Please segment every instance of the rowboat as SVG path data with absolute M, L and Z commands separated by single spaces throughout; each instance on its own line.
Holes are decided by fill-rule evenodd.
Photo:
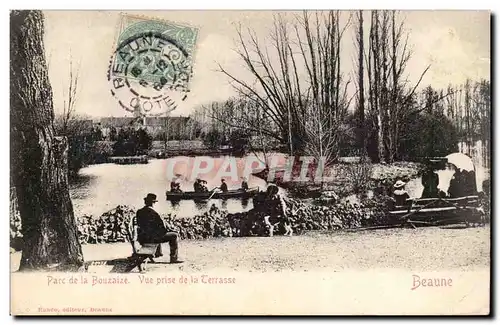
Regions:
M 259 190 L 258 186 L 253 188 L 249 188 L 247 191 L 240 189 L 234 190 L 230 190 L 227 192 L 207 191 L 209 192 L 166 192 L 166 199 L 170 201 L 189 200 L 206 200 L 211 198 L 214 199 L 220 199 L 239 198 L 243 199 L 250 198 L 257 194 Z
M 147 155 L 143 155 L 139 156 L 119 156 L 109 157 L 108 160 L 109 162 L 122 165 L 137 164 L 146 164 L 150 161 L 149 160 Z

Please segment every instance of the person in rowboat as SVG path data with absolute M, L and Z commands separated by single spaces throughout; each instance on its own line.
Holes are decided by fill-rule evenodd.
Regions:
M 201 186 L 201 191 L 204 192 L 209 192 L 207 185 L 207 181 L 203 180 L 200 180 Z
M 225 179 L 221 179 L 221 183 L 220 187 L 219 187 L 222 192 L 224 193 L 228 192 L 228 187 L 225 181 Z
M 178 177 L 175 177 L 172 181 L 170 185 L 171 187 L 171 192 L 180 193 L 182 193 L 182 191 L 180 187 L 180 184 L 178 180 Z
M 198 193 L 199 192 L 208 192 L 208 189 L 206 185 L 204 185 L 208 183 L 204 180 L 200 180 L 202 179 L 197 178 L 193 186 L 194 186 L 194 191 Z
M 201 183 L 199 178 L 197 178 L 194 183 L 193 185 L 194 191 L 195 192 L 201 192 Z
M 242 190 L 247 191 L 249 188 L 246 177 L 242 177 L 242 181 L 241 188 Z

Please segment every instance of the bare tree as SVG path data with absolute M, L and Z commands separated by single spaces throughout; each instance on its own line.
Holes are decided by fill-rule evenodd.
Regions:
M 341 44 L 343 35 L 350 22 L 350 16 L 346 24 L 341 25 L 339 12 L 331 11 L 325 14 L 316 12 L 313 16 L 304 11 L 302 18 L 295 27 L 298 42 L 309 80 L 309 88 L 306 97 L 302 100 L 302 105 L 306 107 L 305 114 L 301 115 L 308 136 L 307 151 L 318 160 L 323 159 L 326 165 L 337 160 L 339 152 L 339 145 L 342 127 L 348 108 L 353 97 L 348 98 L 347 89 L 350 81 L 345 81 L 340 69 L 341 59 Z M 303 30 L 304 37 L 301 36 Z
M 482 80 L 474 82 L 471 80 L 466 80 L 465 84 L 455 86 L 449 85 L 447 89 L 447 94 L 442 95 L 446 97 L 446 115 L 452 120 L 459 135 L 460 145 L 461 150 L 467 154 L 472 155 L 475 141 L 481 140 L 483 165 L 489 166 L 490 153 L 490 149 L 489 145 L 490 137 L 491 91 L 490 82 L 486 80 Z
M 271 155 L 268 150 L 268 144 L 267 137 L 265 137 L 262 131 L 264 123 L 260 123 L 258 129 L 256 136 L 258 140 L 258 150 L 255 150 L 252 140 L 250 143 L 251 148 L 256 157 L 264 164 L 265 168 L 269 169 L 270 163 Z M 264 121 L 263 113 L 261 109 L 257 108 L 256 113 L 256 118 L 259 120 Z M 263 156 L 263 159 L 260 159 L 259 152 L 261 152 Z
M 490 168 L 491 151 L 491 85 L 490 81 L 485 80 L 481 80 L 479 86 L 479 90 L 478 102 L 476 103 L 479 107 L 480 139 L 481 139 L 483 158 L 483 163 L 485 168 Z
M 69 60 L 70 65 L 69 68 L 69 83 L 67 87 L 67 91 L 63 91 L 63 109 L 62 113 L 57 115 L 57 124 L 60 128 L 58 131 L 60 135 L 64 135 L 67 136 L 70 128 L 76 126 L 70 125 L 77 123 L 78 118 L 76 112 L 76 105 L 78 97 L 78 85 L 80 74 L 80 62 L 75 68 L 73 65 L 73 58 L 70 51 Z
M 220 71 L 226 75 L 237 92 L 262 110 L 264 120 L 271 125 L 272 129 L 265 129 L 248 124 L 249 129 L 261 132 L 288 145 L 290 155 L 306 150 L 318 157 L 326 157 L 329 162 L 337 158 L 340 127 L 350 101 L 346 95 L 347 83 L 340 70 L 340 59 L 341 39 L 350 21 L 341 27 L 340 12 L 317 12 L 313 14 L 306 11 L 301 15 L 295 15 L 291 23 L 281 15 L 275 16 L 272 29 L 267 43 L 263 43 L 250 28 L 245 34 L 238 28 L 238 53 L 253 77 L 253 81 L 236 76 L 219 65 Z M 314 113 L 314 118 L 308 118 Z
M 412 55 L 409 45 L 409 34 L 405 31 L 403 18 L 397 23 L 397 11 L 372 11 L 371 22 L 368 61 L 369 91 L 369 101 L 371 114 L 376 117 L 373 127 L 378 144 L 377 149 L 379 162 L 391 162 L 398 158 L 398 149 L 401 130 L 400 126 L 409 115 L 415 113 L 411 108 L 415 93 L 423 78 L 431 66 L 426 67 L 415 84 L 410 86 L 404 71 Z
M 363 15 L 363 11 L 359 10 L 357 13 L 357 26 L 355 42 L 358 51 L 357 66 L 357 93 L 356 91 L 358 102 L 357 101 L 358 121 L 357 125 L 358 129 L 358 145 L 361 149 L 363 156 L 366 151 L 366 137 L 365 110 L 365 101 L 364 76 L 365 72 L 364 65 L 364 30 L 363 26 L 364 22 Z
M 205 112 L 206 116 L 210 119 L 212 128 L 216 129 L 223 134 L 228 135 L 235 129 L 242 129 L 254 134 L 260 133 L 268 137 L 278 140 L 282 140 L 281 134 L 276 133 L 276 126 L 274 123 L 259 105 L 257 101 L 252 101 L 247 98 L 231 98 L 222 102 L 213 102 L 208 105 L 201 106 Z
M 51 86 L 49 82 L 44 50 L 43 33 L 44 26 L 43 15 L 40 11 L 11 11 L 10 50 L 11 107 L 10 111 L 11 125 L 11 170 L 18 200 L 19 209 L 22 221 L 22 230 L 24 241 L 21 260 L 20 270 L 44 269 L 63 270 L 76 270 L 83 265 L 83 255 L 77 235 L 76 223 L 68 189 L 67 143 L 66 138 L 55 137 L 53 124 L 54 116 Z
M 261 45 L 254 32 L 249 29 L 247 35 L 250 40 L 246 40 L 240 26 L 237 30 L 239 41 L 239 48 L 237 52 L 246 65 L 249 72 L 254 76 L 255 80 L 247 81 L 232 74 L 219 65 L 220 71 L 228 77 L 235 90 L 243 97 L 263 108 L 264 116 L 277 126 L 276 130 L 269 130 L 268 135 L 279 139 L 284 143 L 288 143 L 290 147 L 290 154 L 293 154 L 293 132 L 300 132 L 298 125 L 294 127 L 291 118 L 294 114 L 295 107 L 290 107 L 295 96 L 290 85 L 290 78 L 288 74 L 290 70 L 289 41 L 285 23 L 278 15 L 275 19 L 274 29 L 271 35 L 275 56 L 279 58 L 281 67 L 279 70 L 274 68 L 274 63 L 270 57 L 268 47 Z M 248 128 L 253 128 L 250 124 Z

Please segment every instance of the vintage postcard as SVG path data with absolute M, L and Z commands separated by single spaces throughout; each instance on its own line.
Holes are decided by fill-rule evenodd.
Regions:
M 491 146 L 490 11 L 443 11 L 341 10 L 317 11 L 66 11 L 11 10 L 10 15 L 10 233 L 11 315 L 490 315 L 491 248 L 490 205 Z

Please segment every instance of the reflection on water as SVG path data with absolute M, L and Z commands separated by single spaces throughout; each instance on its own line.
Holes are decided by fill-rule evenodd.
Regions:
M 136 209 L 143 206 L 143 199 L 147 193 L 155 193 L 159 199 L 154 208 L 161 214 L 173 213 L 180 217 L 190 217 L 208 210 L 213 204 L 230 212 L 236 212 L 247 211 L 253 208 L 252 201 L 235 199 L 220 200 L 212 199 L 207 202 L 195 202 L 191 200 L 185 200 L 175 203 L 166 200 L 165 192 L 169 187 L 170 181 L 167 177 L 166 171 L 168 159 L 153 159 L 147 164 L 126 165 L 108 164 L 93 165 L 82 169 L 76 182 L 71 185 L 70 192 L 76 216 L 85 214 L 97 216 L 114 208 L 118 205 L 128 205 Z M 207 182 L 208 189 L 212 189 L 220 185 L 220 178 L 216 177 L 218 173 L 208 173 L 203 177 Z M 259 187 L 263 190 L 266 186 L 266 182 L 254 176 L 249 176 L 248 183 L 250 187 Z M 181 182 L 181 188 L 185 191 L 193 191 L 193 182 L 184 178 Z M 229 189 L 236 189 L 240 187 L 240 179 L 226 179 Z M 237 175 L 241 175 L 239 167 Z
M 69 187 L 72 199 L 75 200 L 73 199 L 85 198 L 89 186 L 92 186 L 92 182 L 97 176 L 92 175 L 88 174 L 78 174 L 76 177 L 71 180 Z
M 172 213 L 184 217 L 188 217 L 205 212 L 214 204 L 220 208 L 233 212 L 247 211 L 253 208 L 252 200 L 242 200 L 236 199 L 218 200 L 212 199 L 208 202 L 195 202 L 191 200 L 185 200 L 175 203 L 166 200 L 165 193 L 169 187 L 170 179 L 166 176 L 173 159 L 186 158 L 192 162 L 194 158 L 180 157 L 175 157 L 167 159 L 152 159 L 148 164 L 126 165 L 109 164 L 93 165 L 82 169 L 77 179 L 70 187 L 70 193 L 75 211 L 75 215 L 79 216 L 84 214 L 97 216 L 114 208 L 118 205 L 128 205 L 136 209 L 143 206 L 143 199 L 147 193 L 155 193 L 158 197 L 158 202 L 154 207 L 159 213 L 164 214 Z M 221 174 L 226 179 L 229 189 L 236 189 L 240 187 L 241 181 L 238 177 L 245 174 L 248 161 L 255 161 L 255 157 L 250 155 L 248 160 L 244 158 L 236 160 L 237 175 L 234 179 L 226 176 L 229 174 L 219 171 L 225 167 L 223 161 L 228 157 L 220 157 L 215 159 L 214 168 L 202 176 L 207 182 L 207 187 L 211 190 L 220 185 Z M 193 167 L 188 165 L 176 164 L 174 172 L 185 176 L 180 180 L 182 191 L 193 191 L 193 183 L 188 174 Z M 482 164 L 482 160 L 475 158 L 478 190 L 482 191 L 482 182 L 485 178 L 489 178 L 489 169 Z M 407 182 L 406 189 L 413 198 L 420 197 L 423 191 L 420 177 Z M 440 182 L 438 188 L 447 193 L 449 181 L 452 176 L 452 170 L 438 171 Z M 249 176 L 248 183 L 250 187 L 260 187 L 262 191 L 266 186 L 266 182 L 254 176 Z M 285 156 L 281 155 L 275 155 L 283 160 Z M 253 164 L 250 169 L 257 169 Z M 282 160 L 277 164 L 281 167 Z M 281 188 L 282 194 L 287 194 Z M 369 197 L 374 193 L 368 193 Z

